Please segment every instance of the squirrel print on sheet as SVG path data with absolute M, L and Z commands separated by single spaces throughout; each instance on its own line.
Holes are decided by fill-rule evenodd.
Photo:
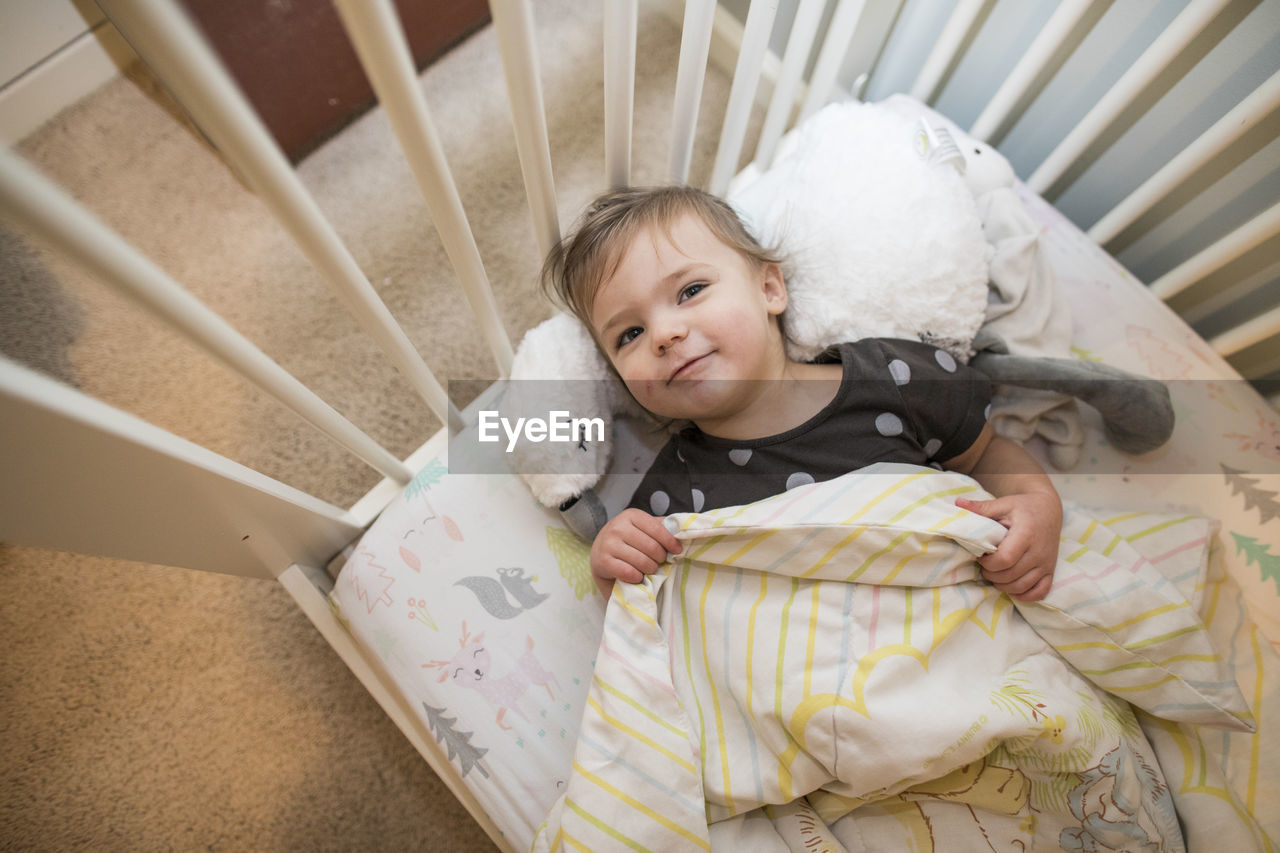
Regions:
M 526 577 L 523 568 L 497 568 L 498 580 L 485 576 L 468 576 L 456 581 L 455 585 L 465 586 L 475 594 L 480 603 L 490 615 L 500 619 L 510 619 L 546 600 L 550 595 L 537 592 L 532 585 L 538 576 Z M 508 599 L 508 594 L 515 603 Z
M 517 706 L 518 701 L 531 685 L 543 686 L 551 698 L 555 698 L 552 685 L 558 690 L 560 686 L 554 674 L 545 669 L 534 653 L 534 643 L 531 636 L 526 637 L 526 649 L 508 674 L 497 678 L 492 675 L 490 654 L 483 644 L 484 632 L 472 636 L 463 620 L 458 651 L 451 660 L 432 660 L 422 668 L 441 668 L 440 682 L 451 680 L 460 687 L 476 690 L 497 710 L 496 721 L 501 730 L 510 730 L 511 726 L 504 722 L 505 713 L 510 709 L 527 722 L 528 718 Z

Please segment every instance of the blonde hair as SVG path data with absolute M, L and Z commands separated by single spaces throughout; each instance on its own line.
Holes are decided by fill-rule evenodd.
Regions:
M 569 234 L 549 253 L 542 270 L 542 288 L 548 295 L 558 299 L 591 330 L 590 314 L 599 289 L 616 271 L 625 248 L 636 234 L 653 227 L 669 228 L 684 213 L 696 215 L 721 242 L 735 250 L 756 268 L 783 262 L 781 253 L 766 248 L 749 232 L 732 207 L 719 198 L 696 188 L 685 186 L 620 188 L 603 194 L 588 207 Z

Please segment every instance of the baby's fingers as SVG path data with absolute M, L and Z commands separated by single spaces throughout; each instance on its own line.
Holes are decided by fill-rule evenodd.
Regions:
M 1013 503 L 1005 498 L 995 498 L 988 500 L 975 500 L 961 497 L 956 499 L 955 503 L 958 507 L 997 521 L 1008 527 L 1007 518 L 1013 507 Z
M 1051 589 L 1053 577 L 1051 573 L 1029 573 L 1018 580 L 1006 585 L 995 584 L 996 588 L 1016 599 L 1022 601 L 1037 601 L 1043 599 Z
M 636 542 L 621 542 L 616 555 L 640 572 L 647 574 L 654 572 L 660 564 L 666 561 L 666 552 L 661 545 L 650 539 L 646 539 Z
M 1005 582 L 1026 572 L 1026 565 L 1019 569 L 1019 563 L 1027 557 L 1028 543 L 1015 533 L 1010 533 L 1000 544 L 995 551 L 985 555 L 978 560 L 984 571 L 984 576 L 995 582 Z
M 990 582 L 996 589 L 1020 600 L 1037 600 L 1047 594 L 1053 573 L 1052 567 L 1046 567 L 1033 562 L 1029 558 L 1018 565 L 1006 571 L 998 572 L 983 571 L 983 577 Z
M 644 579 L 641 570 L 632 561 L 616 555 L 609 555 L 601 558 L 598 574 L 613 579 L 621 580 L 628 583 L 639 583 Z
M 638 515 L 634 521 L 636 528 L 645 533 L 664 550 L 658 559 L 659 563 L 665 561 L 667 553 L 678 554 L 682 551 L 682 543 L 666 528 L 662 518 L 646 515 Z

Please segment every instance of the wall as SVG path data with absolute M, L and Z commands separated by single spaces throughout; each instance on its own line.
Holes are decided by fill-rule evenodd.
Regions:
M 91 0 L 0 0 L 0 136 L 7 144 L 23 138 L 57 113 L 113 78 L 133 60 L 133 53 Z

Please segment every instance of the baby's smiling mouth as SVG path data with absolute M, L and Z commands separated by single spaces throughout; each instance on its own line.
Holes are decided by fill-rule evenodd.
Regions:
M 712 353 L 707 353 L 684 361 L 671 375 L 667 381 L 667 385 L 681 377 L 699 364 Z

